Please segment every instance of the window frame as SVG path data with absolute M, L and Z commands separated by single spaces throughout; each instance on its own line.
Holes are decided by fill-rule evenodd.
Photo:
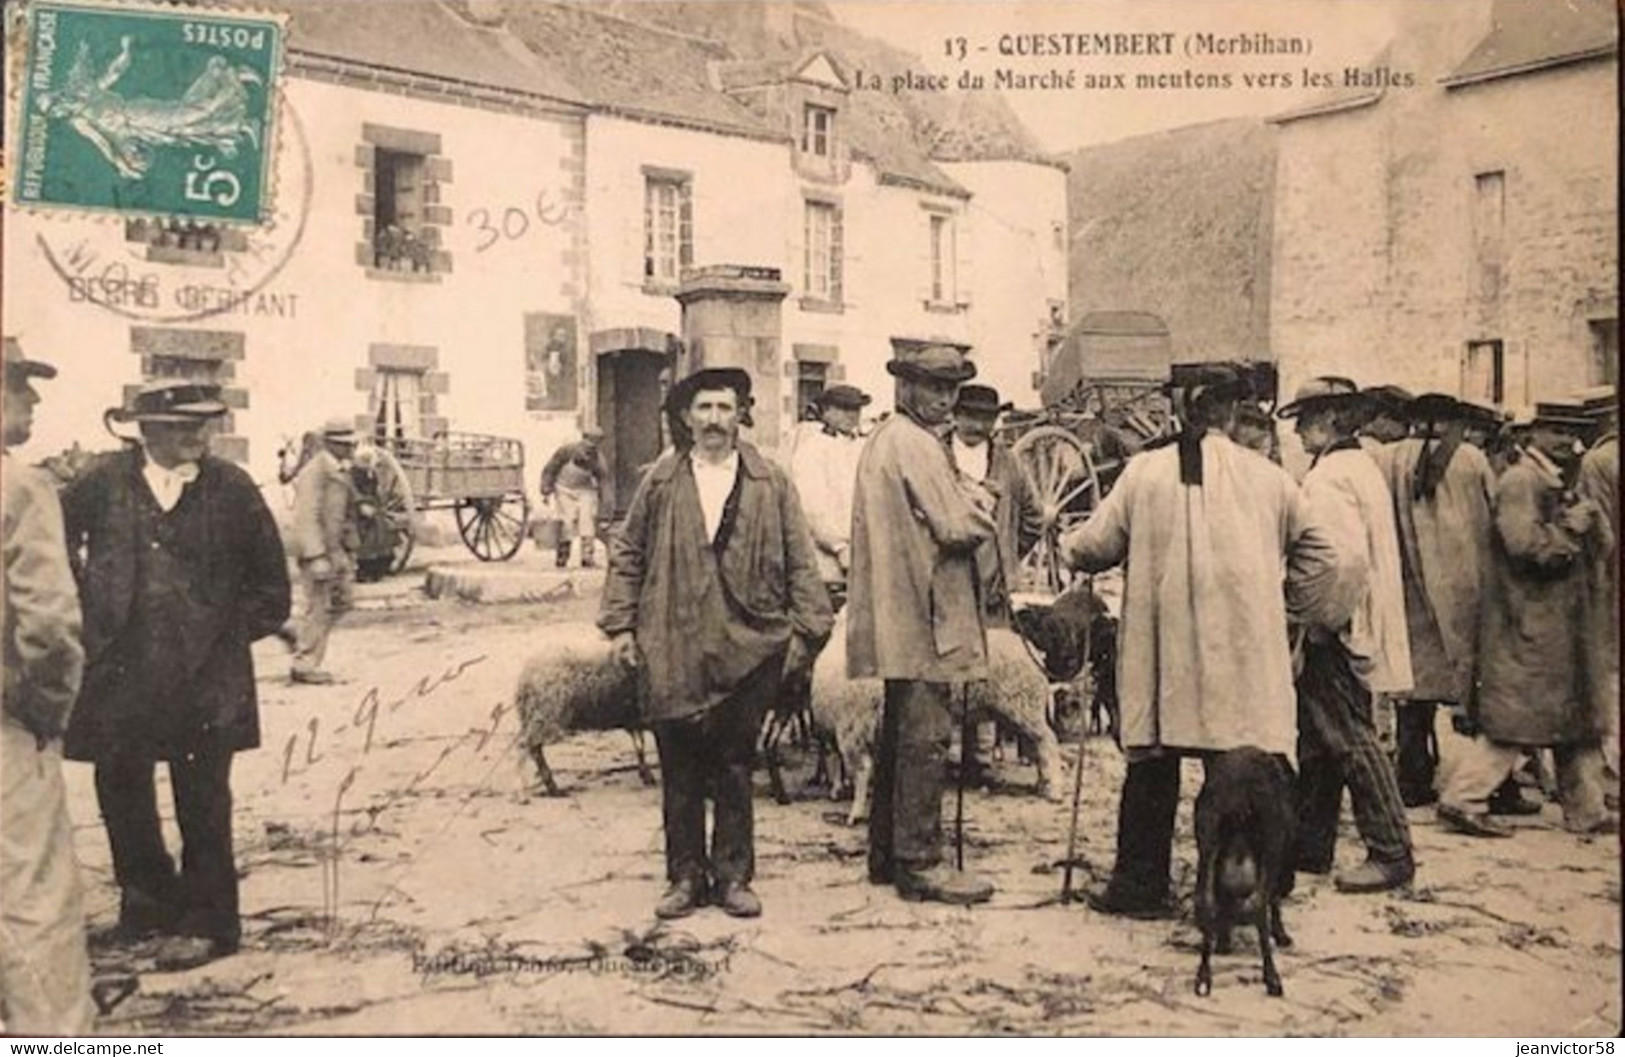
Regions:
M 800 145 L 801 152 L 811 157 L 832 159 L 835 154 L 837 108 L 819 103 L 805 102 L 803 106 Z
M 686 173 L 645 168 L 644 173 L 644 198 L 642 282 L 647 289 L 664 292 L 676 288 L 683 280 L 684 272 L 692 266 L 694 258 L 693 187 L 692 176 Z M 659 201 L 668 192 L 670 203 Z

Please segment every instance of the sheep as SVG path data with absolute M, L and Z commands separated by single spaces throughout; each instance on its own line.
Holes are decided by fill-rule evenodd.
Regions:
M 1049 723 L 1050 684 L 1018 636 L 1005 628 L 988 630 L 989 678 L 955 686 L 952 701 L 955 707 L 963 700 L 972 717 L 989 715 L 1003 719 L 1036 744 L 1040 794 L 1051 800 L 1059 799 L 1065 783 L 1058 741 Z M 812 716 L 815 727 L 833 734 L 838 752 L 849 771 L 854 795 L 847 822 L 854 826 L 868 818 L 873 778 L 873 755 L 883 697 L 882 679 L 849 679 L 846 674 L 845 614 L 838 617 L 830 642 L 815 663 L 812 682 Z
M 527 749 L 539 775 L 536 791 L 554 797 L 565 795 L 556 782 L 545 757 L 545 747 L 577 731 L 627 730 L 633 741 L 639 777 L 646 787 L 656 784 L 646 758 L 643 720 L 640 705 L 640 672 L 627 669 L 610 655 L 609 642 L 593 631 L 590 637 L 557 638 L 547 652 L 528 661 L 519 679 L 515 699 Z

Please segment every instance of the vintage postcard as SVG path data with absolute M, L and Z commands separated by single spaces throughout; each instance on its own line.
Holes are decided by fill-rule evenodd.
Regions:
M 7 3 L 0 302 L 6 345 L 6 828 L 67 877 L 27 957 L 58 958 L 85 924 L 90 980 L 30 999 L 0 983 L 5 1031 L 123 1035 L 1521 1036 L 1608 1041 L 1621 1029 L 1617 598 L 1618 10 L 1603 0 L 182 0 Z M 1293 770 L 1205 768 L 1202 757 L 1247 744 Z M 53 589 L 61 605 L 34 638 L 10 620 Z M 1213 915 L 1253 891 L 1227 942 Z M 1326 513 L 1315 494 L 1373 495 Z

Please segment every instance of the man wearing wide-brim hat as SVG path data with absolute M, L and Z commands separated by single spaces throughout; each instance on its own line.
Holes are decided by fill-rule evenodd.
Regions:
M 1583 835 L 1617 831 L 1618 819 L 1607 811 L 1603 791 L 1599 681 L 1609 677 L 1601 638 L 1608 630 L 1603 587 L 1615 539 L 1599 504 L 1581 497 L 1568 484 L 1577 460 L 1576 439 L 1591 423 L 1580 410 L 1542 404 L 1536 411 L 1523 457 L 1504 472 L 1496 484 L 1488 573 L 1481 617 L 1477 679 L 1467 716 L 1480 735 L 1458 755 L 1444 781 L 1438 810 L 1440 821 L 1448 828 L 1473 836 L 1507 836 L 1510 832 L 1489 817 L 1489 798 L 1529 748 L 1553 749 L 1565 827 Z
M 1309 379 L 1278 415 L 1295 421 L 1296 433 L 1312 462 L 1302 481 L 1305 500 L 1327 526 L 1350 561 L 1366 569 L 1367 588 L 1347 623 L 1306 625 L 1300 632 L 1301 672 L 1297 678 L 1300 770 L 1297 868 L 1314 874 L 1332 871 L 1343 790 L 1347 787 L 1357 828 L 1367 848 L 1366 862 L 1335 877 L 1338 889 L 1353 892 L 1381 891 L 1410 883 L 1415 870 L 1412 842 L 1392 762 L 1380 743 L 1374 713 L 1376 695 L 1403 696 L 1413 687 L 1400 552 L 1392 499 L 1383 471 L 1358 441 L 1358 430 L 1369 414 L 1370 401 L 1351 380 L 1334 375 Z
M 949 704 L 950 683 L 986 677 L 987 652 L 974 555 L 996 533 L 990 496 L 980 490 L 982 507 L 954 469 L 945 443 L 956 393 L 977 371 L 958 346 L 931 344 L 903 349 L 886 367 L 896 380 L 896 412 L 871 434 L 859 465 L 854 499 L 847 638 L 849 677 L 884 679 L 884 703 L 876 750 L 873 801 L 870 818 L 868 872 L 871 883 L 891 885 L 906 899 L 971 904 L 991 898 L 991 883 L 945 864 L 941 809 L 948 750 L 954 725 Z
M 1363 585 L 1363 569 L 1352 567 L 1284 469 L 1229 439 L 1239 404 L 1255 397 L 1245 375 L 1225 364 L 1179 365 L 1171 384 L 1182 427 L 1175 442 L 1134 456 L 1092 517 L 1062 537 L 1060 550 L 1069 567 L 1096 573 L 1127 562 L 1118 645 L 1120 742 L 1129 760 L 1118 813 L 1116 860 L 1109 884 L 1087 896 L 1097 912 L 1143 918 L 1173 915 L 1170 871 L 1182 756 L 1201 757 L 1248 745 L 1290 761 L 1297 752 L 1297 722 L 1287 619 L 1334 624 L 1346 620 Z
M 337 619 L 354 607 L 355 555 L 360 545 L 356 494 L 349 465 L 358 439 L 352 418 L 337 415 L 321 427 L 320 446 L 295 476 L 293 524 L 289 551 L 297 563 L 305 606 L 296 630 L 296 643 L 290 674 L 292 683 L 326 685 L 336 680 L 323 666 L 331 630 Z
M 786 676 L 802 674 L 828 638 L 832 617 L 800 501 L 786 474 L 738 436 L 753 390 L 749 373 L 735 368 L 706 368 L 673 385 L 666 404 L 678 444 L 643 476 L 623 523 L 613 536 L 598 625 L 611 639 L 613 657 L 647 671 L 645 711 L 660 754 L 667 889 L 654 911 L 663 919 L 681 918 L 712 901 L 733 917 L 757 917 L 763 909 L 754 889 L 754 824 L 751 777 L 762 718 Z M 713 803 L 712 836 L 706 848 L 706 801 Z
M 0 717 L 0 1034 L 76 1036 L 90 1032 L 94 1018 L 80 870 L 76 858 L 63 778 L 61 736 L 75 702 L 83 671 L 80 606 L 64 539 L 62 511 L 50 476 L 42 470 L 19 464 L 9 450 L 28 441 L 39 394 L 32 382 L 57 376 L 54 366 L 26 357 L 17 339 L 4 337 L 4 455 L 0 457 L 5 562 L 4 595 L 3 713 Z
M 247 472 L 207 453 L 211 424 L 227 411 L 215 387 L 186 382 L 160 382 L 141 387 L 128 406 L 110 410 L 109 420 L 137 424 L 141 442 L 98 462 L 66 488 L 63 499 L 70 552 L 85 551 L 81 577 L 87 659 L 84 688 L 66 733 L 68 758 L 94 762 L 96 793 L 111 845 L 115 878 L 121 890 L 119 932 L 131 938 L 157 932 L 167 937 L 159 953 L 159 968 L 182 968 L 232 953 L 241 941 L 237 871 L 232 846 L 231 766 L 234 753 L 259 746 L 260 734 L 251 643 L 277 632 L 288 617 L 290 602 L 286 559 L 274 519 Z M 167 762 L 183 848 L 180 871 L 166 849 L 156 800 L 154 766 Z

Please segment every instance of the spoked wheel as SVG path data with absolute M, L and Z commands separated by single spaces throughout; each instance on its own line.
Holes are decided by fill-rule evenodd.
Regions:
M 394 533 L 395 540 L 389 572 L 398 573 L 405 569 L 413 550 L 415 539 L 415 499 L 408 478 L 394 455 L 386 449 L 379 448 L 377 465 L 379 498 L 383 515 L 388 521 Z
M 460 500 L 455 508 L 455 516 L 461 537 L 471 552 L 482 561 L 502 561 L 511 558 L 519 549 L 525 537 L 529 508 L 528 500 L 520 493 Z
M 1098 504 L 1101 497 L 1100 481 L 1087 446 L 1071 431 L 1057 426 L 1040 426 L 1024 434 L 1011 448 L 1040 516 L 1040 531 L 1035 545 L 1022 556 L 1022 575 L 1030 584 L 1047 586 L 1051 592 L 1060 592 L 1068 581 L 1058 555 L 1058 541 L 1065 531 L 1083 520 Z

